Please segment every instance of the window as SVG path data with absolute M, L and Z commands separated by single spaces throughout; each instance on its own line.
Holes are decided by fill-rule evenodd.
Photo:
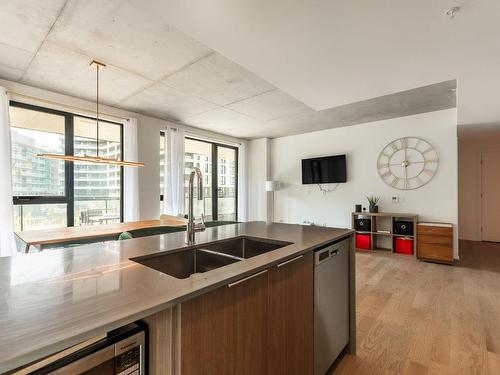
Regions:
M 237 220 L 237 148 L 197 139 L 189 138 L 185 138 L 185 175 L 184 179 L 185 203 L 185 209 L 187 213 L 189 176 L 194 166 L 198 166 L 203 173 L 204 191 L 204 196 L 202 201 L 194 200 L 194 212 L 196 216 L 204 214 L 207 221 L 218 220 Z M 161 131 L 160 138 L 160 164 L 163 170 L 165 149 L 163 151 L 164 138 L 165 134 Z M 162 187 L 165 182 L 165 177 L 162 170 L 160 173 L 160 183 Z M 163 203 L 164 197 L 161 195 L 159 200 Z M 212 163 L 212 160 L 217 160 L 217 163 Z M 197 191 L 195 188 L 195 195 Z
M 220 175 L 220 186 L 218 187 L 217 212 L 218 220 L 237 220 L 237 152 L 236 148 L 224 146 L 218 146 L 217 153 L 219 162 L 218 171 Z M 229 173 L 225 172 L 229 169 Z
M 121 221 L 122 209 L 122 167 L 93 164 L 65 162 L 61 160 L 36 157 L 40 153 L 52 153 L 72 155 L 95 154 L 96 148 L 96 134 L 95 119 L 75 115 L 68 113 L 14 102 L 10 102 L 10 109 L 12 148 L 12 167 L 15 231 L 117 222 Z M 100 153 L 104 156 L 122 158 L 122 124 L 101 121 L 100 126 Z
M 200 170 L 204 171 L 209 170 L 205 174 L 204 179 L 203 200 L 197 200 L 197 189 L 194 189 L 195 195 L 193 203 L 194 205 L 194 215 L 198 217 L 204 214 L 207 221 L 211 221 L 214 220 L 213 211 L 213 204 L 212 177 L 211 173 L 212 165 L 212 144 L 202 141 L 186 138 L 185 141 L 185 161 L 184 184 L 185 210 L 187 213 L 188 201 L 188 190 L 190 174 L 193 168 L 192 160 L 195 159 L 199 160 L 204 165 L 200 165 Z
M 74 162 L 74 222 L 83 225 L 117 222 L 121 222 L 121 167 L 115 165 Z M 74 116 L 74 141 L 73 145 L 74 155 L 94 154 L 97 146 L 97 133 L 94 119 Z M 121 139 L 122 125 L 118 124 L 100 121 L 99 148 L 100 155 L 104 157 L 121 159 Z
M 164 170 L 166 161 L 165 146 L 166 136 L 164 132 L 161 132 L 160 135 L 160 213 L 163 213 L 164 205 L 164 194 L 163 196 L 165 179 Z

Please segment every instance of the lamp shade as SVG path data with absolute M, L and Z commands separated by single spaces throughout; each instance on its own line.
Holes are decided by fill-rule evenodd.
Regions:
M 265 184 L 265 189 L 267 192 L 271 192 L 280 190 L 280 182 L 278 181 L 266 181 Z

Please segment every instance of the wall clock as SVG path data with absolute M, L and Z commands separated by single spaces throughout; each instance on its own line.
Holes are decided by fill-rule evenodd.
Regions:
M 379 155 L 377 163 L 378 172 L 383 181 L 394 188 L 401 190 L 410 190 L 420 188 L 429 182 L 434 176 L 438 170 L 439 162 L 438 155 L 435 149 L 426 141 L 420 138 L 414 137 L 404 137 L 395 140 L 384 147 Z

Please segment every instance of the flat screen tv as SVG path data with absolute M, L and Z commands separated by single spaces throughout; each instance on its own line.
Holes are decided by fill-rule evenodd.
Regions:
M 346 182 L 346 155 L 337 155 L 333 156 L 305 159 L 302 160 L 302 184 L 317 184 L 340 183 Z

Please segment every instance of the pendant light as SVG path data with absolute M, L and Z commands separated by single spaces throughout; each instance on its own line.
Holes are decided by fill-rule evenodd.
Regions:
M 100 62 L 94 60 L 89 64 L 96 67 L 96 75 L 97 79 L 96 90 L 96 128 L 97 132 L 96 137 L 96 156 L 85 155 L 81 156 L 77 156 L 58 154 L 37 154 L 38 157 L 53 159 L 59 159 L 71 162 L 77 161 L 82 162 L 86 162 L 100 164 L 108 164 L 120 166 L 135 167 L 143 167 L 145 163 L 126 161 L 120 160 L 117 158 L 107 158 L 99 156 L 99 72 L 101 67 L 105 67 L 106 65 Z

